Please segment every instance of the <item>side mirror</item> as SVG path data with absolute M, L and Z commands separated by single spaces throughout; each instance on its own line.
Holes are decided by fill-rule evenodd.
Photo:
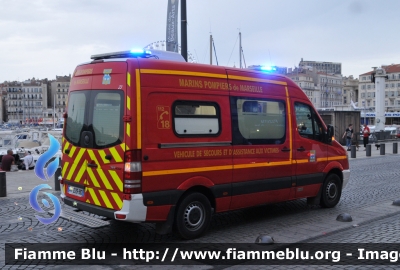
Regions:
M 334 127 L 330 125 L 327 126 L 326 139 L 328 143 L 331 143 L 332 141 L 332 139 L 334 135 Z

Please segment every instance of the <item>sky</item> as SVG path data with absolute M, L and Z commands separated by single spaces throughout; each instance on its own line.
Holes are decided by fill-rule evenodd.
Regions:
M 238 37 L 241 32 L 244 57 L 246 65 L 273 65 L 290 68 L 298 65 L 300 60 L 335 62 L 342 62 L 342 75 L 347 76 L 352 75 L 356 77 L 371 70 L 375 67 L 400 62 L 400 37 L 399 33 L 400 19 L 400 0 L 394 0 L 208 0 L 187 0 L 187 11 L 188 51 L 201 63 L 209 64 L 209 46 L 210 32 L 213 36 L 218 64 L 224 66 L 239 66 L 239 44 Z M 166 40 L 166 25 L 168 0 L 112 0 L 0 0 L 0 82 L 9 81 L 23 81 L 33 77 L 37 79 L 54 79 L 58 76 L 71 75 L 78 64 L 90 61 L 90 55 L 141 48 L 151 43 Z M 180 20 L 178 22 L 180 35 Z

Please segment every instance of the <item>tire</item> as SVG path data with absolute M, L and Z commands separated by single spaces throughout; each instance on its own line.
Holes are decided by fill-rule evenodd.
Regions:
M 210 224 L 211 218 L 211 205 L 207 197 L 200 193 L 191 193 L 186 195 L 180 203 L 178 209 L 175 219 L 175 225 L 177 233 L 184 239 L 193 239 L 198 237 L 202 235 L 208 228 Z
M 330 174 L 326 178 L 322 187 L 321 198 L 320 205 L 325 208 L 331 208 L 337 205 L 341 197 L 342 190 L 342 186 L 341 181 L 338 175 L 334 174 Z

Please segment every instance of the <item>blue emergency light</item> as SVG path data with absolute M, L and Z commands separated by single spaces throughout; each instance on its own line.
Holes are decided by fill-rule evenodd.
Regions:
M 140 49 L 133 49 L 129 52 L 132 54 L 138 56 L 142 56 L 151 55 L 151 51 Z
M 270 66 L 262 66 L 259 68 L 263 71 L 271 72 L 272 71 L 276 71 L 276 67 Z

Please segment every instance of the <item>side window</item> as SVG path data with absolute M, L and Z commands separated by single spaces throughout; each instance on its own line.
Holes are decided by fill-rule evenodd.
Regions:
M 176 135 L 180 137 L 203 136 L 216 136 L 220 134 L 221 128 L 221 124 L 220 109 L 217 103 L 200 101 L 175 101 L 172 108 L 173 116 L 174 130 Z
M 301 103 L 296 102 L 295 105 L 296 120 L 297 126 L 297 130 L 302 137 L 315 140 L 322 141 L 324 137 L 323 134 L 324 129 L 322 124 L 316 114 L 314 110 L 308 105 Z
M 286 114 L 284 101 L 278 100 L 259 99 L 236 97 L 231 97 L 231 102 L 233 143 L 234 145 L 253 144 L 280 144 L 284 143 L 286 134 Z

